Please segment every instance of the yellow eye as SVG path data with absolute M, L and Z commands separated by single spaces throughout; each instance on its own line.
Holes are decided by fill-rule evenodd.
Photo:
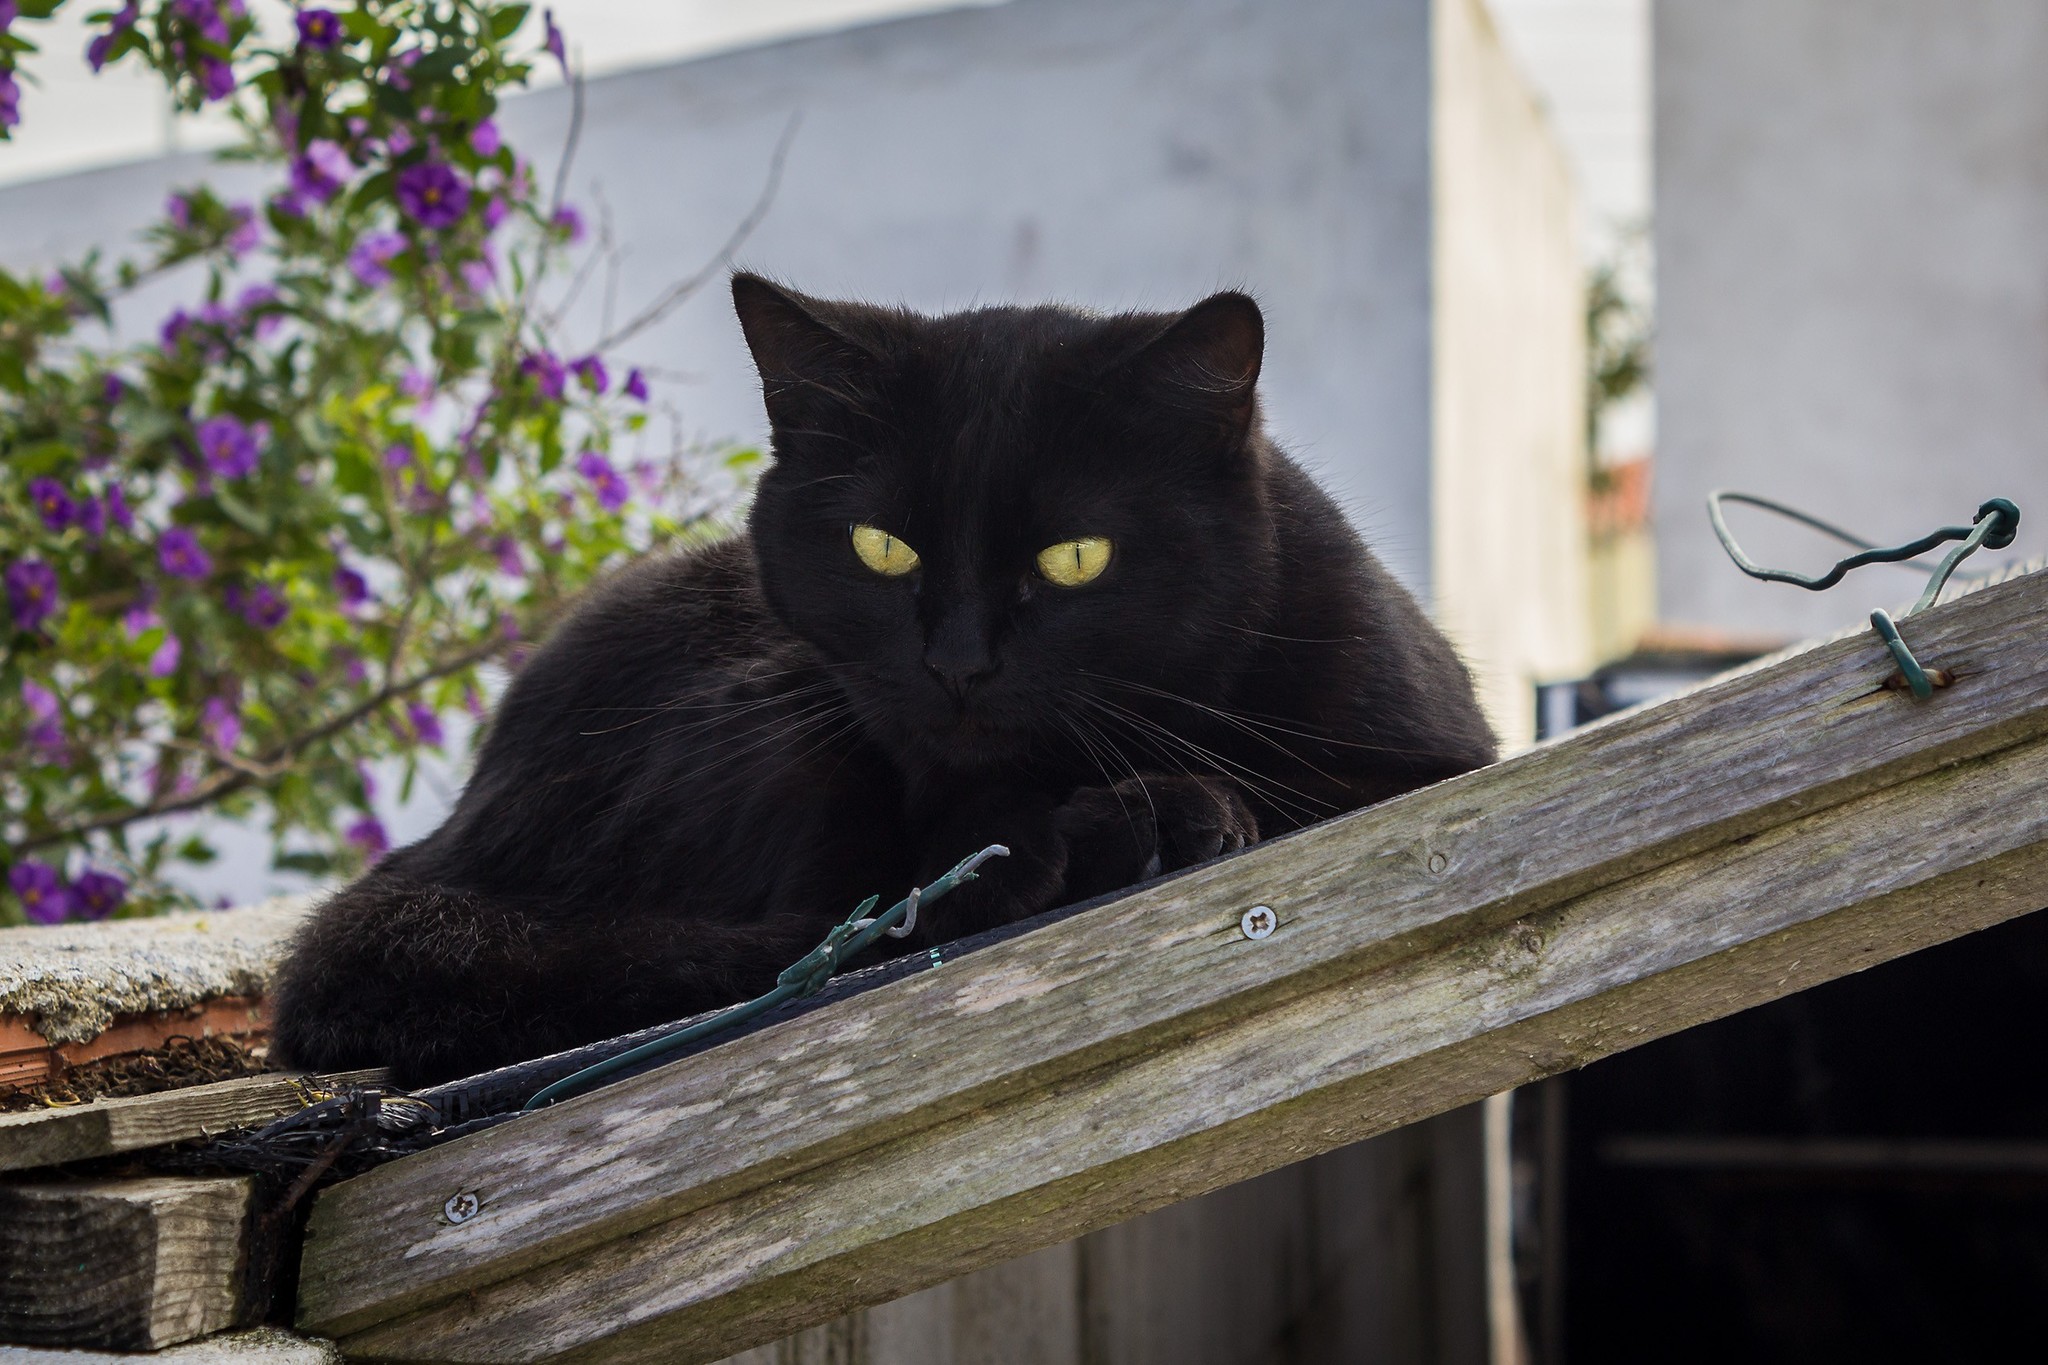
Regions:
M 876 527 L 856 524 L 850 531 L 853 548 L 864 565 L 876 573 L 892 577 L 902 576 L 918 568 L 920 561 L 918 554 L 902 540 Z
M 1053 584 L 1064 587 L 1081 586 L 1097 578 L 1107 566 L 1111 557 L 1112 545 L 1108 539 L 1100 537 L 1087 537 L 1055 544 L 1041 551 L 1036 558 L 1040 574 Z

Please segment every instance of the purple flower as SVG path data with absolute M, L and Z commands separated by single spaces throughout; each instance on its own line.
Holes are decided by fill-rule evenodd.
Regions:
M 224 99 L 236 89 L 236 80 L 230 63 L 211 56 L 201 56 L 199 63 L 199 75 L 202 92 L 206 101 L 216 101 Z
M 487 119 L 477 124 L 471 132 L 469 140 L 472 151 L 480 157 L 488 158 L 496 156 L 502 146 L 502 138 L 493 120 Z
M 408 129 L 402 125 L 397 125 L 390 130 L 385 139 L 386 154 L 394 159 L 401 157 L 415 145 L 414 139 Z
M 607 459 L 597 451 L 585 451 L 578 458 L 577 469 L 592 485 L 600 506 L 611 512 L 618 512 L 631 499 L 629 486 Z
M 409 367 L 402 374 L 398 385 L 399 393 L 416 401 L 431 398 L 433 391 L 433 378 L 424 371 L 415 367 Z
M 362 574 L 344 565 L 338 565 L 334 571 L 332 581 L 338 596 L 345 607 L 354 607 L 363 604 L 369 597 L 368 586 Z
M 154 608 L 156 594 L 154 587 L 145 587 L 142 594 L 125 612 L 122 619 L 124 629 L 130 639 L 137 638 L 146 631 L 162 625 L 162 620 Z
M 125 532 L 132 532 L 134 527 L 134 517 L 125 497 L 123 489 L 118 484 L 108 487 L 103 499 L 107 516 L 111 522 Z
M 228 212 L 233 225 L 225 239 L 225 245 L 233 255 L 239 257 L 254 249 L 261 242 L 261 228 L 256 219 L 253 206 L 246 203 L 231 205 Z
M 386 830 L 374 816 L 366 815 L 348 826 L 344 833 L 347 841 L 362 849 L 367 860 L 373 863 L 389 850 L 389 840 Z
M 5 32 L 18 17 L 19 10 L 16 0 L 0 0 L 0 32 Z
M 400 232 L 384 230 L 365 233 L 350 251 L 347 265 L 359 282 L 369 288 L 378 288 L 389 281 L 391 273 L 387 263 L 406 249 L 408 241 Z
M 572 244 L 580 242 L 585 234 L 585 226 L 581 215 L 573 206 L 564 205 L 557 209 L 550 221 L 552 227 L 566 236 L 568 241 Z
M 60 765 L 68 760 L 61 704 L 54 693 L 30 680 L 23 680 L 21 694 L 31 722 L 26 735 L 29 745 L 44 762 Z
M 113 16 L 107 32 L 94 38 L 88 45 L 87 56 L 92 69 L 96 72 L 102 69 L 117 38 L 136 23 L 139 16 L 139 0 L 127 0 L 122 9 Z
M 91 496 L 84 496 L 80 500 L 75 522 L 96 542 L 104 537 L 107 525 L 107 514 L 104 504 L 98 499 Z
M 353 175 L 356 166 L 339 144 L 327 139 L 313 139 L 291 163 L 291 193 L 301 199 L 324 203 L 334 198 Z
M 410 445 L 399 443 L 388 447 L 383 456 L 383 463 L 386 469 L 394 471 L 401 471 L 409 467 L 414 463 L 415 455 L 414 449 Z
M 31 680 L 24 679 L 20 689 L 24 704 L 32 720 L 39 722 L 57 720 L 61 714 L 61 705 L 55 694 Z
M 480 296 L 488 293 L 496 277 L 495 265 L 487 258 L 475 258 L 463 263 L 458 270 L 464 284 L 471 294 Z
M 570 362 L 570 368 L 586 389 L 601 395 L 607 390 L 609 383 L 608 373 L 601 359 L 593 353 Z
M 402 209 L 425 228 L 438 229 L 449 227 L 460 221 L 468 207 L 469 190 L 453 169 L 443 162 L 424 161 L 413 165 L 400 172 L 396 181 L 396 196 Z
M 34 630 L 54 612 L 58 599 L 58 580 L 55 571 L 46 563 L 33 558 L 19 560 L 10 565 L 4 575 L 5 590 L 16 627 L 22 630 Z
M 642 370 L 635 367 L 630 369 L 622 391 L 627 396 L 643 403 L 649 400 L 649 390 Z
M 259 466 L 262 445 L 268 440 L 268 425 L 263 423 L 249 425 L 230 415 L 222 414 L 203 421 L 195 431 L 199 448 L 209 467 L 222 478 L 239 479 L 253 473 Z
M 521 362 L 521 372 L 532 377 L 542 398 L 557 402 L 564 396 L 565 382 L 565 371 L 561 361 L 549 351 L 543 350 L 532 353 Z
M 77 513 L 76 502 L 61 483 L 50 477 L 39 477 L 30 481 L 29 490 L 31 501 L 46 527 L 53 531 L 60 531 L 73 522 Z
M 11 69 L 0 69 L 0 129 L 10 129 L 20 124 L 19 102 L 20 90 Z
M 9 885 L 20 901 L 25 915 L 32 921 L 45 924 L 59 923 L 66 918 L 71 908 L 70 893 L 57 870 L 46 863 L 33 859 L 23 859 L 9 871 Z
M 158 542 L 160 564 L 164 571 L 174 577 L 191 580 L 203 579 L 212 572 L 212 560 L 191 530 L 182 526 L 172 526 L 164 531 Z
M 280 299 L 279 291 L 270 284 L 253 284 L 244 288 L 236 298 L 234 313 L 240 325 L 253 325 L 254 334 L 259 338 L 271 335 L 283 324 L 284 318 L 278 310 Z
M 151 677 L 161 678 L 172 676 L 177 670 L 182 656 L 182 644 L 177 636 L 168 634 L 152 654 L 146 669 Z
M 260 582 L 245 594 L 238 592 L 230 603 L 250 624 L 262 630 L 275 629 L 289 614 L 289 605 L 281 592 L 271 584 Z
M 105 919 L 123 904 L 129 887 L 125 880 L 114 874 L 89 868 L 77 877 L 71 887 L 72 907 L 81 918 L 91 920 Z
M 565 40 L 561 31 L 554 22 L 551 8 L 544 10 L 544 22 L 545 30 L 544 49 L 556 58 L 566 76 L 568 71 Z
M 192 321 L 190 316 L 183 308 L 174 310 L 161 324 L 159 334 L 161 344 L 164 350 L 173 352 L 177 350 Z
M 165 213 L 175 228 L 180 232 L 190 231 L 192 227 L 191 204 L 189 197 L 182 192 L 174 192 L 165 200 Z
M 434 710 L 424 702 L 414 701 L 407 706 L 407 717 L 415 736 L 419 742 L 434 747 L 442 746 L 445 738 L 441 724 Z
M 242 728 L 238 705 L 223 697 L 216 696 L 208 700 L 202 709 L 201 729 L 218 751 L 231 751 L 239 740 Z
M 482 216 L 486 233 L 495 232 L 509 212 L 509 206 L 503 198 L 492 196 L 485 201 Z
M 126 393 L 126 383 L 115 373 L 109 372 L 104 375 L 102 383 L 102 401 L 109 406 L 117 404 Z
M 302 11 L 297 17 L 296 24 L 301 45 L 313 49 L 332 49 L 342 41 L 344 35 L 341 20 L 331 10 L 315 8 Z
M 512 577 L 523 577 L 526 571 L 525 565 L 516 541 L 509 537 L 499 537 L 491 543 L 500 571 Z

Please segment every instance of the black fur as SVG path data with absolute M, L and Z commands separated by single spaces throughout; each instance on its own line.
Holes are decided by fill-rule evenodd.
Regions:
M 320 1068 L 388 1064 L 403 1084 L 459 1075 L 690 1014 L 760 992 L 867 893 L 895 896 L 991 841 L 1016 851 L 927 914 L 910 945 L 955 937 L 1140 880 L 1491 761 L 1495 747 L 1454 653 L 1309 478 L 1261 434 L 1254 395 L 1264 333 L 1251 299 L 1223 293 L 1180 315 L 1096 316 L 1061 308 L 996 308 L 940 317 L 809 299 L 740 274 L 734 298 L 762 375 L 776 453 L 743 536 L 700 552 L 649 557 L 592 591 L 513 680 L 454 812 L 433 836 L 393 854 L 322 907 L 299 936 L 276 991 L 276 1044 L 292 1063 Z M 1109 536 L 1116 549 L 1104 575 L 1081 588 L 1055 588 L 1034 571 L 1039 549 L 1078 536 Z M 919 551 L 922 568 L 903 579 L 877 576 L 851 550 L 850 525 L 881 526 Z

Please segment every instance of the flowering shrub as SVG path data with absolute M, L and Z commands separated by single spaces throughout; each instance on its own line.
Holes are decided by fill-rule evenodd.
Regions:
M 213 856 L 201 838 L 169 829 L 165 817 L 198 810 L 269 822 L 276 866 L 319 874 L 354 870 L 388 844 L 371 807 L 370 763 L 429 750 L 444 745 L 443 715 L 479 707 L 479 666 L 505 656 L 606 565 L 655 541 L 698 531 L 678 510 L 691 495 L 676 450 L 629 465 L 623 447 L 645 442 L 647 378 L 607 353 L 647 317 L 564 357 L 542 297 L 584 230 L 576 211 L 546 195 L 494 123 L 498 94 L 564 50 L 550 18 L 534 51 L 516 50 L 529 7 L 464 0 L 362 0 L 350 7 L 299 9 L 289 32 L 265 36 L 237 0 L 132 0 L 97 16 L 89 63 L 146 62 L 184 107 L 227 105 L 242 136 L 231 155 L 276 167 L 275 189 L 263 203 L 230 203 L 199 187 L 172 196 L 141 260 L 108 266 L 92 255 L 41 280 L 0 272 L 0 739 L 1 914 L 45 921 L 147 911 L 177 900 L 176 868 Z M 11 72 L 24 20 L 48 16 L 53 0 L 0 0 L 0 134 L 34 112 Z M 165 276 L 190 286 L 148 345 L 118 345 L 137 287 Z

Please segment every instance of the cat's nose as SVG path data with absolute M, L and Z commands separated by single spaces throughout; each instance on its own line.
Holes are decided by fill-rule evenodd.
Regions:
M 963 702 L 972 685 L 995 671 L 996 666 L 985 631 L 979 622 L 957 613 L 942 622 L 929 638 L 924 660 L 926 668 L 955 699 Z

